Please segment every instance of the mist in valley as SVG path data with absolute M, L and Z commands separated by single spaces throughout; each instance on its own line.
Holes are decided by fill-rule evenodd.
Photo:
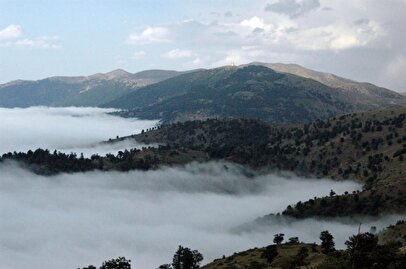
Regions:
M 305 242 L 318 242 L 319 232 L 328 229 L 336 238 L 337 246 L 342 247 L 348 236 L 357 232 L 358 221 L 326 220 L 273 221 L 260 225 L 254 221 L 259 217 L 284 210 L 287 205 L 318 196 L 328 195 L 332 188 L 337 194 L 361 189 L 361 185 L 353 181 L 338 182 L 329 180 L 303 179 L 290 174 L 282 175 L 255 172 L 241 166 L 224 162 L 194 163 L 181 167 L 163 167 L 155 171 L 107 172 L 94 172 L 71 174 L 64 174 L 48 177 L 36 175 L 11 162 L 0 163 L 0 269 L 47 268 L 71 269 L 92 264 L 99 264 L 106 259 L 122 256 L 132 259 L 136 268 L 155 268 L 160 264 L 170 262 L 174 252 L 179 244 L 200 250 L 205 256 L 204 263 L 234 252 L 271 244 L 275 233 L 285 232 L 287 238 L 294 236 Z M 112 137 L 130 135 L 153 126 L 158 122 L 119 118 L 106 114 L 112 110 L 89 108 L 52 108 L 39 107 L 26 109 L 0 109 L 0 116 L 3 120 L 0 130 L 1 139 L 0 152 L 34 149 L 38 147 L 89 154 L 113 152 L 124 148 L 141 146 L 134 141 L 126 141 L 114 145 L 98 144 Z M 387 216 L 380 219 L 363 220 L 363 230 L 373 225 L 380 229 L 398 220 L 400 216 Z
M 249 230 L 239 231 L 237 227 L 254 221 L 257 217 L 281 211 L 289 204 L 316 196 L 327 195 L 332 188 L 338 193 L 359 189 L 360 185 L 352 181 L 340 182 L 283 177 L 271 174 L 253 175 L 241 167 L 227 163 L 190 164 L 182 168 L 164 168 L 149 172 L 134 171 L 126 173 L 112 172 L 93 172 L 81 174 L 65 174 L 49 177 L 35 175 L 10 163 L 0 165 L 0 209 L 2 216 L 0 220 L 0 268 L 12 269 L 27 268 L 74 268 L 91 264 L 98 264 L 105 259 L 122 255 L 132 259 L 137 268 L 152 268 L 170 260 L 179 243 L 197 249 L 205 255 L 205 263 L 216 258 L 252 247 L 271 244 L 275 233 L 284 232 L 287 238 L 294 235 L 307 242 L 317 242 L 320 231 L 329 229 L 337 239 L 338 246 L 342 246 L 345 239 L 357 230 L 358 224 L 333 221 L 304 220 L 286 223 L 271 223 L 265 226 L 255 225 Z M 376 225 L 381 228 L 397 220 L 397 216 L 384 218 L 376 223 L 364 223 L 365 227 Z
M 40 107 L 32 107 L 28 108 L 16 108 L 12 109 L 4 108 L 0 108 L 0 116 L 1 120 L 0 131 L 0 154 L 8 152 L 33 150 L 40 148 L 48 149 L 51 151 L 56 150 L 67 153 L 75 152 L 89 157 L 93 154 L 97 153 L 103 155 L 110 153 L 115 153 L 120 150 L 145 146 L 144 144 L 137 143 L 133 140 L 120 142 L 115 144 L 101 144 L 100 142 L 113 138 L 125 136 L 140 133 L 142 129 L 147 129 L 155 126 L 159 121 L 154 121 L 122 118 L 107 114 L 116 110 L 112 109 L 90 108 L 66 107 L 60 108 Z

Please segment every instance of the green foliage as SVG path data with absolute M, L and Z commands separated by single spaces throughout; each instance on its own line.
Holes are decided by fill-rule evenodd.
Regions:
M 323 253 L 327 254 L 335 250 L 335 248 L 334 237 L 327 231 L 322 231 L 320 235 L 321 245 L 321 246 Z
M 131 269 L 131 260 L 128 260 L 123 257 L 119 257 L 119 258 L 108 260 L 110 261 L 105 261 L 99 269 Z
M 299 242 L 299 238 L 297 237 L 292 237 L 290 238 L 289 239 L 288 244 L 298 244 Z
M 122 257 L 117 257 L 119 258 L 109 260 L 104 262 L 103 263 L 99 268 L 100 269 L 131 269 L 131 260 L 127 260 L 126 258 Z M 81 268 L 84 269 L 97 269 L 95 266 L 91 265 Z
M 273 242 L 278 245 L 282 243 L 284 239 L 284 234 L 282 233 L 278 233 L 280 234 L 275 234 L 274 237 Z
M 203 260 L 203 255 L 196 250 L 189 250 L 191 249 L 185 247 L 179 246 L 173 258 L 172 267 L 174 269 L 196 269 L 200 268 L 200 264 Z

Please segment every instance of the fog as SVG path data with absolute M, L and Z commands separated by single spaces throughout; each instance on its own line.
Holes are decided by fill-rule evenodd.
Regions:
M 177 246 L 181 244 L 200 250 L 208 262 L 216 258 L 252 247 L 270 244 L 275 233 L 284 232 L 287 236 L 298 236 L 302 240 L 310 242 L 318 241 L 319 232 L 327 228 L 336 236 L 338 245 L 342 246 L 344 239 L 357 230 L 357 223 L 345 224 L 336 221 L 324 222 L 309 220 L 285 223 L 272 223 L 268 226 L 251 226 L 252 230 L 239 231 L 238 227 L 266 214 L 283 210 L 289 204 L 316 196 L 327 195 L 332 188 L 338 193 L 359 189 L 360 185 L 352 181 L 340 182 L 321 180 L 300 179 L 293 176 L 285 177 L 270 174 L 254 175 L 238 166 L 226 163 L 191 164 L 183 168 L 164 168 L 150 172 L 133 171 L 128 173 L 108 172 L 95 172 L 47 177 L 35 175 L 12 164 L 0 164 L 0 269 L 76 268 L 90 264 L 98 265 L 104 260 L 122 255 L 132 259 L 136 268 L 155 268 L 160 264 L 170 261 Z M 397 217 L 388 217 L 374 225 L 381 227 L 396 221 Z M 365 223 L 365 228 L 373 224 Z
M 358 221 L 338 220 L 323 221 L 311 219 L 296 221 L 289 220 L 281 221 L 270 220 L 263 225 L 255 221 L 258 217 L 282 211 L 288 205 L 317 196 L 327 195 L 332 188 L 338 194 L 359 189 L 360 185 L 354 181 L 337 182 L 329 180 L 315 180 L 298 178 L 291 175 L 259 174 L 237 165 L 223 162 L 201 164 L 195 163 L 175 168 L 163 168 L 149 172 L 135 171 L 126 173 L 112 172 L 95 172 L 72 174 L 62 174 L 50 177 L 39 176 L 21 168 L 15 163 L 0 163 L 0 269 L 36 269 L 51 268 L 70 269 L 91 264 L 98 265 L 106 259 L 122 256 L 132 259 L 136 268 L 155 268 L 160 264 L 170 262 L 173 254 L 179 244 L 200 250 L 204 255 L 206 264 L 216 258 L 249 248 L 272 244 L 273 234 L 283 232 L 287 237 L 296 236 L 307 242 L 318 242 L 319 232 L 328 228 L 336 238 L 337 246 L 342 247 L 346 238 L 358 230 Z M 11 151 L 24 151 L 40 147 L 67 152 L 82 152 L 88 156 L 94 153 L 104 154 L 128 148 L 144 146 L 132 141 L 124 141 L 113 145 L 99 143 L 112 137 L 130 135 L 155 125 L 158 121 L 143 121 L 116 117 L 106 114 L 114 110 L 93 108 L 54 108 L 36 107 L 24 109 L 0 109 L 0 153 Z M 397 221 L 401 216 L 386 216 L 376 220 L 361 220 L 366 231 L 373 225 L 379 229 Z
M 134 141 L 129 141 L 111 145 L 100 145 L 99 143 L 110 138 L 120 137 L 138 133 L 143 129 L 151 128 L 156 125 L 158 121 L 150 121 L 134 119 L 128 119 L 117 117 L 107 114 L 114 111 L 113 109 L 89 108 L 82 108 L 72 107 L 62 108 L 33 107 L 29 108 L 18 108 L 12 109 L 0 108 L 0 117 L 1 121 L 0 128 L 0 154 L 12 151 L 26 151 L 30 149 L 45 148 L 52 150 L 57 150 L 68 153 L 72 152 L 83 153 L 86 157 L 96 153 L 102 154 L 111 153 L 115 153 L 120 150 L 127 148 L 141 147 L 146 145 L 139 144 Z

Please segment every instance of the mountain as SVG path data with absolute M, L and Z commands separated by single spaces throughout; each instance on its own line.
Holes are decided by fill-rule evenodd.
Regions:
M 276 71 L 262 64 L 258 65 L 252 65 L 238 67 L 230 66 L 207 70 L 201 70 L 182 75 L 145 87 L 105 104 L 106 106 L 133 110 L 126 115 L 152 119 L 161 119 L 165 122 L 170 122 L 221 117 L 243 118 L 257 118 L 265 121 L 289 123 L 312 121 L 318 118 L 327 118 L 335 115 L 394 106 L 406 103 L 406 98 L 397 93 L 365 83 L 367 88 L 358 90 L 351 88 L 334 87 L 310 78 L 303 77 L 305 73 L 297 72 L 299 75 Z M 348 84 L 359 85 L 365 84 L 345 80 Z
M 149 70 L 133 74 L 120 69 L 107 73 L 100 73 L 90 76 L 68 77 L 52 77 L 36 81 L 29 81 L 19 80 L 0 85 L 0 107 L 19 107 L 38 106 L 42 105 L 47 106 L 97 106 L 115 99 L 121 96 L 132 92 L 140 88 L 175 76 L 182 73 L 176 71 L 156 70 Z
M 388 89 L 376 86 L 370 83 L 362 82 L 358 82 L 348 79 L 340 77 L 330 73 L 325 73 L 312 70 L 296 64 L 268 63 L 255 62 L 248 65 L 261 65 L 272 69 L 278 72 L 291 74 L 315 80 L 323 84 L 333 88 L 345 89 L 353 98 L 357 97 L 359 102 L 363 101 L 371 105 L 375 105 L 378 109 L 387 103 L 399 104 L 396 100 L 399 96 L 399 93 L 392 91 Z

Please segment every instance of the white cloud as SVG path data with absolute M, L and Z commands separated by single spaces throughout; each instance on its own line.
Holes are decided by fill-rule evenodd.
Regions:
M 20 25 L 16 25 L 12 24 L 1 30 L 0 31 L 0 40 L 12 39 L 17 38 L 23 35 L 23 33 Z
M 265 25 L 264 19 L 260 18 L 256 16 L 252 17 L 253 18 L 243 20 L 240 24 L 243 26 L 252 28 L 253 29 L 259 28 L 262 29 L 268 28 L 271 26 L 266 24 Z
M 377 22 L 367 21 L 360 24 L 333 24 L 326 26 L 302 30 L 289 36 L 288 38 L 293 45 L 301 49 L 320 50 L 342 50 L 357 47 L 363 47 L 385 34 Z
M 131 34 L 128 38 L 128 43 L 133 44 L 142 44 L 157 43 L 168 42 L 169 40 L 169 31 L 167 28 L 163 27 L 147 27 L 140 33 L 135 33 Z
M 23 48 L 42 49 L 56 49 L 61 48 L 61 46 L 53 43 L 52 41 L 57 40 L 60 38 L 58 37 L 40 37 L 38 38 L 27 38 L 19 39 L 15 41 L 11 41 L 7 42 L 2 45 L 4 47 L 12 47 Z
M 133 54 L 132 59 L 139 60 L 145 58 L 146 54 L 146 52 L 144 51 L 137 51 Z
M 187 58 L 191 58 L 196 56 L 195 52 L 191 50 L 186 50 L 178 49 L 178 48 L 167 52 L 160 56 L 164 57 L 162 58 L 172 59 Z
M 42 49 L 56 49 L 62 47 L 54 42 L 60 39 L 58 36 L 48 36 L 32 37 L 28 37 L 24 34 L 20 25 L 15 25 L 13 24 L 0 31 L 0 47 L 12 48 L 10 47 L 19 48 Z
M 195 58 L 192 62 L 193 65 L 197 66 L 202 64 L 205 62 L 200 58 Z

